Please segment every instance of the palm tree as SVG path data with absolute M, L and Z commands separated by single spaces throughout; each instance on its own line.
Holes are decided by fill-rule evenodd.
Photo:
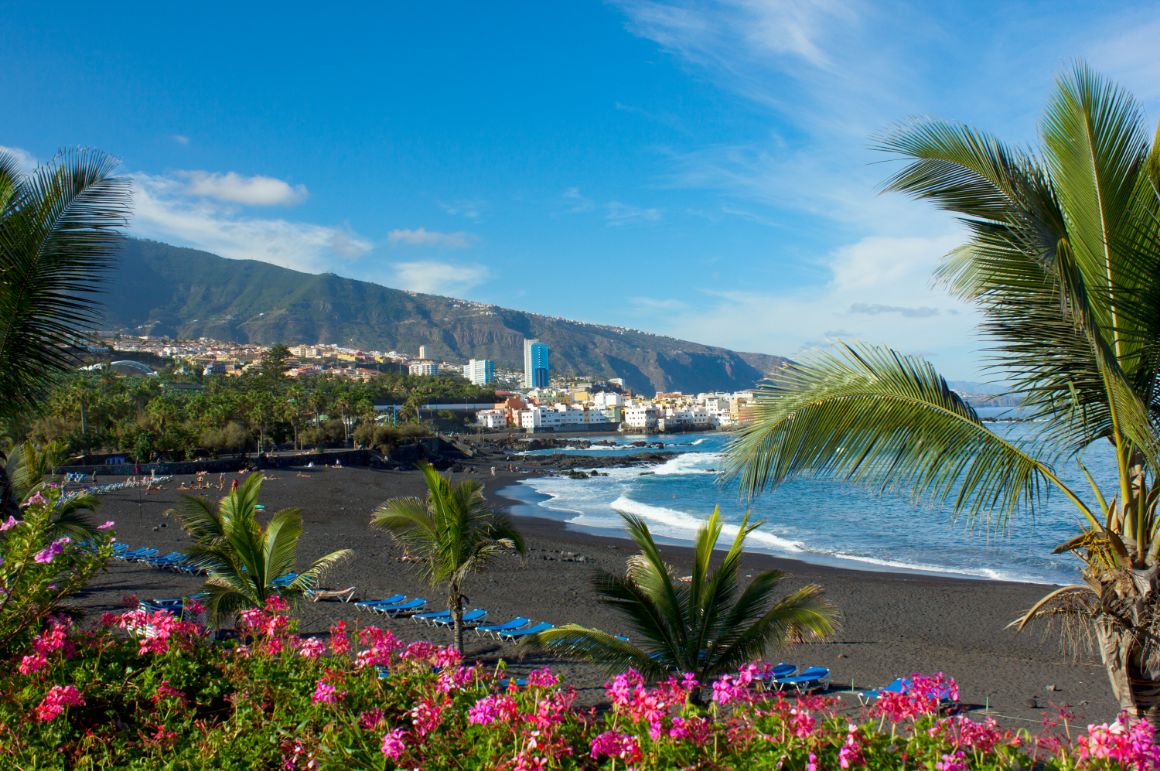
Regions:
M 275 513 L 263 529 L 257 518 L 259 494 L 263 477 L 252 473 L 214 507 L 206 498 L 184 495 L 178 513 L 184 528 L 196 543 L 189 555 L 209 571 L 204 589 L 208 593 L 207 610 L 212 622 L 219 622 L 243 609 L 263 606 L 269 597 L 278 596 L 294 598 L 317 586 L 323 574 L 354 553 L 348 549 L 337 550 L 318 559 L 289 582 L 278 581 L 295 570 L 299 541 L 303 531 L 302 516 L 298 508 L 283 509 Z
M 892 134 L 883 146 L 909 161 L 886 185 L 959 214 L 971 239 L 948 256 L 938 275 L 951 292 L 979 308 L 1000 376 L 1009 378 L 1042 432 L 1034 448 L 994 434 L 927 362 L 875 346 L 844 346 L 832 353 L 818 353 L 774 375 L 758 395 L 753 415 L 730 449 L 730 467 L 751 494 L 807 473 L 909 492 L 920 502 L 948 502 L 953 512 L 1002 524 L 1020 510 L 1033 509 L 1048 489 L 1063 495 L 1082 515 L 1082 532 L 1056 549 L 1080 557 L 1083 583 L 1052 591 L 1013 625 L 1021 628 L 1034 619 L 1055 619 L 1094 636 L 1121 707 L 1160 724 L 1160 607 L 1157 594 L 1160 566 L 1160 324 L 1160 142 L 1150 148 L 1139 107 L 1128 94 L 1081 66 L 1060 81 L 1042 123 L 1042 149 L 1038 154 L 1009 147 L 990 136 L 958 124 L 923 122 Z M 1114 448 L 1118 472 L 1114 488 L 1105 490 L 1083 467 L 1080 452 L 1102 439 Z M 1056 467 L 1074 460 L 1089 481 L 1092 506 L 1058 477 Z
M 466 480 L 454 485 L 427 463 L 421 463 L 421 468 L 428 490 L 425 500 L 414 497 L 391 499 L 372 513 L 371 526 L 386 529 L 412 555 L 419 559 L 424 577 L 432 586 L 447 585 L 449 611 L 452 617 L 455 648 L 463 654 L 464 586 L 469 575 L 482 569 L 503 551 L 515 549 L 522 557 L 525 553 L 524 541 L 507 516 L 490 508 L 483 494 L 483 485 L 475 480 Z
M 624 513 L 627 530 L 640 549 L 640 554 L 630 558 L 625 576 L 602 572 L 594 577 L 594 587 L 602 601 L 623 615 L 639 645 L 605 632 L 568 624 L 531 637 L 528 642 L 607 665 L 612 672 L 632 668 L 655 679 L 671 672 L 693 673 L 703 685 L 715 676 L 763 656 L 768 649 L 805 636 L 825 637 L 835 631 L 836 611 L 824 597 L 822 588 L 811 583 L 776 601 L 773 596 L 784 574 L 775 570 L 758 573 L 744 590 L 740 591 L 740 561 L 746 536 L 762 523 L 750 523 L 747 513 L 730 547 L 715 571 L 710 571 L 710 563 L 723 526 L 717 508 L 697 533 L 692 574 L 684 583 L 674 578 L 674 569 L 665 562 L 644 520 Z
M 20 415 L 36 412 L 54 376 L 75 364 L 74 346 L 98 316 L 92 297 L 111 261 L 129 212 L 130 192 L 128 180 L 111 176 L 119 162 L 96 150 L 78 150 L 60 154 L 52 163 L 24 176 L 17 156 L 0 150 L 0 431 Z M 18 515 L 18 503 L 0 461 L 0 516 Z
M 14 445 L 9 451 L 3 467 L 9 481 L 11 491 L 17 501 L 23 501 L 40 489 L 52 468 L 60 463 L 63 455 L 63 448 L 58 442 L 50 442 L 42 447 L 30 442 Z M 69 537 L 77 541 L 84 541 L 95 538 L 99 532 L 96 526 L 86 514 L 94 510 L 99 503 L 97 496 L 86 492 L 58 501 L 52 512 L 47 538 L 54 540 L 61 537 Z

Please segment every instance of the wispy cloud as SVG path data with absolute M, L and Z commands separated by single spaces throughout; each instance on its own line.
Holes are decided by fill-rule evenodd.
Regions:
M 168 137 L 175 143 L 181 145 L 186 146 L 190 143 L 190 139 L 187 135 L 181 134 L 172 134 Z
M 190 195 L 187 179 L 141 174 L 134 174 L 134 213 L 131 230 L 137 235 L 201 249 L 229 258 L 259 260 L 294 269 L 314 272 L 335 270 L 338 266 L 371 250 L 372 244 L 346 227 L 320 225 L 277 218 L 243 217 L 235 207 L 211 197 Z
M 397 287 L 423 293 L 452 296 L 462 296 L 488 279 L 489 271 L 487 267 L 479 264 L 462 264 L 434 261 L 393 262 L 394 274 L 391 283 Z
M 662 220 L 662 213 L 660 209 L 652 207 L 646 208 L 623 203 L 618 201 L 612 201 L 604 205 L 606 223 L 612 226 L 620 226 L 645 222 L 656 222 Z
M 0 145 L 0 151 L 14 157 L 19 168 L 23 173 L 28 174 L 35 170 L 38 164 L 37 160 L 34 155 L 21 148 L 8 146 Z
M 462 249 L 467 248 L 478 238 L 474 235 L 463 231 L 449 232 L 430 231 L 422 227 L 412 229 L 395 229 L 390 231 L 388 235 L 388 241 L 393 245 Z
M 436 200 L 436 205 L 445 212 L 453 216 L 461 216 L 473 222 L 480 222 L 483 218 L 487 207 L 484 201 L 477 199 L 459 199 L 450 201 Z
M 686 309 L 689 305 L 685 302 L 675 298 L 657 298 L 645 296 L 636 296 L 628 298 L 629 303 L 638 311 L 646 313 L 667 312 L 677 311 Z
M 596 205 L 592 199 L 584 195 L 579 188 L 574 186 L 566 189 L 562 194 L 568 208 L 568 213 L 577 214 L 590 212 L 595 209 Z
M 942 311 L 937 308 L 925 306 L 912 307 L 859 302 L 851 305 L 848 311 L 853 314 L 868 315 L 874 316 L 884 314 L 896 314 L 908 318 L 926 318 L 939 315 Z
M 186 193 L 227 202 L 255 206 L 294 205 L 302 202 L 309 196 L 305 185 L 292 185 L 280 179 L 260 175 L 244 176 L 234 172 L 216 173 L 201 171 L 180 171 L 175 176 L 187 180 Z

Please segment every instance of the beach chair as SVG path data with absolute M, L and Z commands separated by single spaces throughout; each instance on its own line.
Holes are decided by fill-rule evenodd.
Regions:
M 356 601 L 354 604 L 357 609 L 367 611 L 379 606 L 393 605 L 403 602 L 408 598 L 403 594 L 397 594 L 390 597 L 381 599 Z
M 140 563 L 146 563 L 151 558 L 155 557 L 159 552 L 159 550 L 155 548 L 144 548 L 135 553 L 126 556 L 125 559 Z
M 300 575 L 296 573 L 289 573 L 272 580 L 270 585 L 277 588 L 286 588 Z
M 518 688 L 522 688 L 527 686 L 527 680 L 524 678 L 504 678 L 496 681 L 501 690 L 509 690 L 513 683 Z
M 474 609 L 465 613 L 462 620 L 464 624 L 472 624 L 480 620 L 486 616 L 488 612 L 482 609 Z M 442 617 L 430 620 L 430 623 L 434 626 L 452 627 L 453 621 L 449 613 L 446 617 Z
M 423 598 L 416 598 L 403 603 L 388 605 L 375 606 L 371 608 L 372 611 L 392 616 L 404 613 L 410 613 L 416 611 L 426 605 L 426 600 Z
M 140 556 L 150 556 L 150 550 L 154 554 L 156 554 L 157 550 L 151 550 L 147 547 L 141 547 L 134 549 L 130 549 L 115 555 L 119 559 L 127 561 L 131 561 Z
M 344 589 L 338 590 L 306 589 L 305 595 L 311 602 L 326 601 L 337 601 L 347 603 L 352 599 L 356 591 L 356 587 L 351 586 Z
M 486 625 L 481 625 L 474 627 L 474 631 L 480 634 L 489 634 L 497 636 L 500 632 L 513 631 L 527 626 L 531 623 L 530 619 L 523 617 L 518 617 L 500 624 Z
M 784 663 L 778 663 L 771 668 L 767 677 L 762 678 L 761 682 L 765 685 L 771 687 L 776 688 L 779 681 L 783 679 L 794 675 L 798 669 L 796 665 Z
M 899 677 L 887 685 L 880 688 L 859 692 L 858 699 L 863 706 L 867 706 L 882 696 L 891 693 L 903 693 L 910 685 L 912 677 Z M 956 702 L 952 695 L 949 686 L 944 686 L 943 690 L 938 694 L 940 710 L 954 706 Z
M 542 622 L 532 626 L 522 629 L 509 631 L 505 631 L 497 633 L 502 640 L 511 641 L 519 640 L 535 634 L 555 628 L 552 623 Z
M 781 678 L 774 681 L 776 687 L 780 690 L 792 689 L 800 693 L 806 693 L 823 688 L 828 684 L 831 672 L 827 667 L 810 667 L 803 670 L 798 674 Z
M 154 567 L 166 567 L 168 564 L 185 560 L 188 556 L 183 553 L 175 551 L 165 555 L 152 557 L 139 560 Z

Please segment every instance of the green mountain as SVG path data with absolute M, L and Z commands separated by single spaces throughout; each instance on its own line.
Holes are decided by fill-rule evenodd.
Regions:
M 103 329 L 188 339 L 202 337 L 256 343 L 331 343 L 364 349 L 415 353 L 424 344 L 430 357 L 461 362 L 471 358 L 492 358 L 499 368 L 522 369 L 522 340 L 537 337 L 550 346 L 552 374 L 623 378 L 637 392 L 672 390 L 689 392 L 747 389 L 784 361 L 782 357 L 732 351 L 629 329 L 565 320 L 480 303 L 399 290 L 329 274 L 311 275 L 256 261 L 227 259 L 204 252 L 151 241 L 128 239 L 105 289 Z

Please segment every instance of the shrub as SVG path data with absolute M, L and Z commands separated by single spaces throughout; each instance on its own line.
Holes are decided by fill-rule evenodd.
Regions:
M 702 685 L 687 675 L 649 686 L 637 672 L 623 673 L 606 686 L 611 707 L 602 714 L 574 707 L 575 692 L 545 668 L 529 674 L 524 684 L 506 680 L 502 663 L 493 671 L 462 661 L 454 650 L 421 641 L 405 646 L 388 631 L 373 626 L 351 631 L 339 622 L 326 637 L 300 637 L 276 597 L 267 607 L 244 614 L 240 641 L 219 645 L 192 619 L 132 611 L 86 630 L 59 619 L 48 620 L 28 648 L 44 659 L 37 668 L 11 666 L 0 669 L 0 760 L 5 767 L 110 767 L 341 768 L 664 769 L 671 768 L 824 769 L 842 768 L 989 769 L 1146 769 L 1160 766 L 1160 749 L 1148 724 L 1125 717 L 1078 732 L 1050 728 L 1039 734 L 1003 729 L 991 720 L 940 714 L 928 695 L 955 686 L 942 676 L 912 678 L 912 690 L 890 708 L 852 711 L 831 697 L 789 697 L 761 688 L 763 665 L 750 664 L 707 685 L 715 697 L 705 708 L 693 706 L 688 694 Z

